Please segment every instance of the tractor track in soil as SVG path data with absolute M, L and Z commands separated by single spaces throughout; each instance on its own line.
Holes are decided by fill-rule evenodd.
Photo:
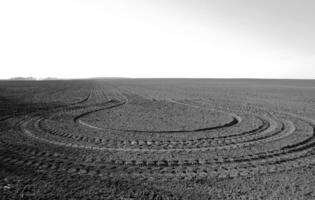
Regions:
M 92 137 L 64 132 L 57 129 L 49 129 L 42 124 L 45 119 L 51 117 L 51 113 L 59 115 L 70 113 L 78 114 L 72 120 L 73 125 L 79 124 L 91 129 L 103 129 L 84 122 L 79 118 L 101 110 L 111 109 L 128 104 L 128 98 L 118 91 L 116 99 L 112 99 L 99 105 L 92 105 L 88 104 L 92 91 L 88 96 L 61 108 L 55 108 L 45 112 L 39 111 L 33 114 L 29 114 L 14 126 L 20 130 L 22 134 L 35 141 L 63 147 L 70 149 L 82 149 L 93 152 L 104 151 L 153 154 L 157 152 L 169 153 L 176 152 L 181 152 L 188 155 L 193 152 L 207 153 L 216 150 L 223 150 L 240 149 L 258 145 L 262 145 L 283 140 L 284 144 L 281 148 L 233 157 L 217 157 L 206 159 L 200 159 L 182 160 L 178 159 L 168 160 L 155 159 L 151 160 L 125 160 L 121 159 L 109 160 L 102 158 L 102 162 L 88 161 L 87 157 L 77 159 L 52 151 L 44 151 L 28 146 L 19 146 L 1 141 L 0 160 L 7 165 L 22 167 L 30 167 L 37 169 L 51 171 L 60 171 L 82 175 L 101 176 L 134 176 L 145 179 L 149 177 L 173 179 L 180 179 L 192 176 L 226 178 L 278 172 L 314 165 L 315 161 L 314 155 L 315 137 L 315 123 L 312 119 L 285 112 L 268 112 L 268 116 L 255 116 L 264 123 L 256 129 L 229 135 L 191 140 L 186 142 L 173 140 L 169 141 L 157 141 L 123 140 L 105 140 L 99 137 Z M 219 126 L 191 130 L 175 131 L 150 131 L 154 133 L 181 133 L 186 132 L 190 133 L 201 132 L 231 127 L 243 121 L 237 114 L 225 112 L 234 118 L 232 122 Z M 297 131 L 297 125 L 289 119 L 299 120 L 306 124 L 313 130 L 309 133 L 305 133 L 305 138 L 299 139 L 291 138 Z M 144 133 L 148 131 L 130 130 L 116 130 L 134 133 Z M 12 116 L 3 116 L 0 121 L 8 120 Z M 53 140 L 54 137 L 63 139 L 65 141 Z M 54 136 L 46 138 L 45 134 Z M 273 115 L 278 115 L 277 120 Z M 190 104 L 180 103 L 187 106 Z M 290 141 L 286 145 L 285 141 Z

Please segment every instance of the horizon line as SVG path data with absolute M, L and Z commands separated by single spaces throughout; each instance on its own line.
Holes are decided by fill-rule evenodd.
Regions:
M 1 81 L 45 81 L 64 80 L 80 80 L 99 79 L 212 79 L 231 80 L 315 80 L 315 78 L 269 78 L 261 77 L 257 78 L 243 77 L 232 77 L 234 78 L 216 77 L 87 77 L 67 78 L 49 77 L 45 78 L 27 77 L 12 77 L 10 78 L 0 78 Z

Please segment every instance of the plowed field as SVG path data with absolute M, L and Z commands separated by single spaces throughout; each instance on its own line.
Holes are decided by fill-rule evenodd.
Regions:
M 239 80 L 157 79 L 97 79 L 93 80 L 46 81 L 0 81 L 0 196 L 6 199 L 170 199 L 315 199 L 315 80 Z

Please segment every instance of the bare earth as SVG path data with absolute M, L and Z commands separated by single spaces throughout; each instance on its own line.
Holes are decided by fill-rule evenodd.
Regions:
M 315 80 L 246 80 L 212 79 L 93 79 L 89 80 L 49 81 L 0 81 L 0 199 L 116 199 L 121 200 L 144 199 L 283 199 L 315 199 Z

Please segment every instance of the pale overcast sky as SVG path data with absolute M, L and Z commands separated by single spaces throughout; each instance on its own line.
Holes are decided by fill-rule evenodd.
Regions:
M 199 0 L 85 0 L 7 0 L 0 2 L 0 78 L 7 78 L 21 76 L 75 78 L 100 77 L 185 77 L 220 78 L 315 78 L 315 1 L 311 0 Z

